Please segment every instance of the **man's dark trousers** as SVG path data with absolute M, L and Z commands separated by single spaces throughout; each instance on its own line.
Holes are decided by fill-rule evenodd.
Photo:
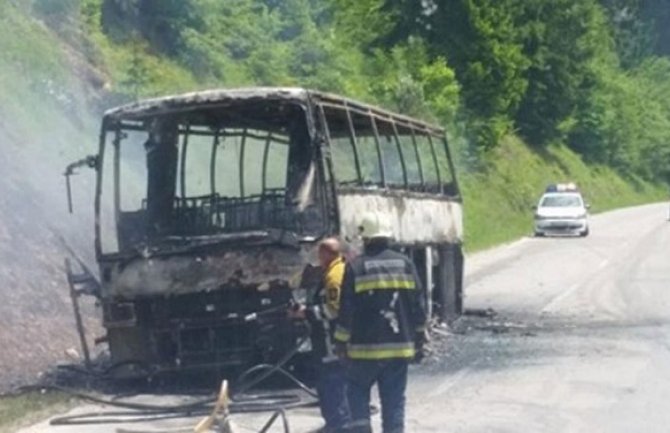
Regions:
M 319 398 L 319 403 L 322 416 L 326 422 L 327 431 L 339 432 L 350 420 L 350 414 L 347 400 L 346 385 L 347 381 L 345 369 L 341 361 L 335 360 L 330 362 L 322 362 L 319 367 L 316 387 Z
M 370 396 L 372 386 L 377 382 L 382 408 L 382 424 L 384 433 L 404 433 L 405 395 L 407 383 L 408 365 L 409 361 L 405 359 L 390 359 L 381 361 L 354 360 L 350 361 L 348 376 L 348 396 L 352 420 L 350 432 L 355 433 L 368 433 L 372 431 L 370 423 Z

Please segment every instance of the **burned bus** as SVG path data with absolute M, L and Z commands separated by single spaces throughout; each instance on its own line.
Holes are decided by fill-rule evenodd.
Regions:
M 300 331 L 285 313 L 297 290 L 314 288 L 315 244 L 324 237 L 336 235 L 356 249 L 360 214 L 371 211 L 384 212 L 392 218 L 396 245 L 416 259 L 435 315 L 444 320 L 458 315 L 462 307 L 462 202 L 444 129 L 339 96 L 309 90 L 288 88 L 253 88 L 205 91 L 142 101 L 106 111 L 103 119 L 98 154 L 80 162 L 96 169 L 95 220 L 95 250 L 99 268 L 99 285 L 94 292 L 100 305 L 112 362 L 134 369 L 159 371 L 247 365 L 275 361 L 295 345 Z

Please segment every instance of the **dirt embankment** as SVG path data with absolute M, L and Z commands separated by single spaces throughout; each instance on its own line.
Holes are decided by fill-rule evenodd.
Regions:
M 11 153 L 15 146 L 11 137 L 0 132 L 0 147 L 5 155 L 0 161 L 2 177 L 0 184 L 0 349 L 0 390 L 32 380 L 42 371 L 64 359 L 64 351 L 71 347 L 78 347 L 70 301 L 63 270 L 63 263 L 66 253 L 57 234 L 64 221 L 63 203 L 57 206 L 49 188 L 39 188 L 41 182 L 57 182 L 61 179 L 49 179 L 49 173 L 44 173 L 45 178 L 35 178 L 28 165 L 19 152 Z M 90 307 L 87 315 L 93 319 Z
M 0 263 L 0 391 L 34 380 L 39 373 L 61 361 L 67 360 L 64 353 L 69 348 L 79 348 L 62 262 L 67 254 L 60 237 L 72 244 L 73 248 L 85 256 L 92 250 L 90 205 L 79 202 L 82 216 L 72 217 L 65 212 L 65 195 L 61 172 L 61 161 L 55 161 L 27 142 L 24 135 L 12 128 L 11 117 L 1 116 L 0 121 Z M 99 333 L 95 311 L 87 300 L 87 324 L 95 333 Z M 55 141 L 53 145 L 63 145 Z

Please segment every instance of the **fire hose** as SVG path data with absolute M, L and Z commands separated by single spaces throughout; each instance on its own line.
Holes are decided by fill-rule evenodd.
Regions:
M 275 364 L 262 364 L 251 367 L 242 374 L 234 387 L 228 408 L 230 413 L 274 412 L 260 433 L 266 432 L 277 420 L 281 418 L 286 433 L 290 433 L 285 410 L 300 407 L 310 406 L 316 403 L 317 394 L 283 367 L 293 358 L 300 348 L 310 337 L 311 329 L 305 320 L 304 332 L 294 347 L 290 350 Z M 57 385 L 34 385 L 20 388 L 19 393 L 34 390 L 44 391 L 48 390 L 60 392 L 85 401 L 125 409 L 121 411 L 83 413 L 53 418 L 49 423 L 54 426 L 124 423 L 133 423 L 200 416 L 209 414 L 217 401 L 217 397 L 210 397 L 182 404 L 170 405 L 149 404 L 108 399 Z M 251 390 L 275 374 L 283 376 L 299 388 L 302 394 L 306 394 L 312 398 L 306 399 L 298 393 L 278 392 L 250 393 Z M 245 321 L 255 320 L 260 316 L 276 312 L 276 307 L 270 310 L 250 314 L 245 317 Z M 112 366 L 104 371 L 111 371 L 116 366 Z M 88 372 L 79 368 L 77 371 Z M 89 374 L 97 375 L 93 371 Z

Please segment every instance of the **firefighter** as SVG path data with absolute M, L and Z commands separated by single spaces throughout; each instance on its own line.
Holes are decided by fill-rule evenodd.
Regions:
M 311 304 L 307 306 L 300 306 L 290 314 L 294 318 L 308 320 L 312 328 L 312 344 L 314 354 L 317 358 L 317 390 L 321 413 L 326 425 L 318 432 L 341 432 L 344 426 L 350 421 L 350 417 L 346 394 L 346 379 L 345 370 L 342 360 L 337 356 L 333 339 L 334 329 L 334 322 L 337 318 L 340 308 L 341 287 L 345 270 L 345 262 L 342 256 L 340 242 L 334 238 L 327 238 L 318 245 L 318 256 L 320 265 L 323 271 L 323 278 Z
M 364 252 L 347 266 L 343 284 L 341 306 L 335 334 L 338 352 L 348 357 L 348 397 L 352 420 L 347 431 L 354 433 L 371 433 L 370 412 L 370 395 L 372 386 L 377 383 L 382 409 L 383 433 L 404 433 L 405 394 L 409 363 L 423 351 L 426 327 L 426 311 L 419 280 L 414 265 L 410 259 L 390 248 L 392 233 L 390 222 L 383 213 L 364 214 L 359 228 L 364 244 Z

